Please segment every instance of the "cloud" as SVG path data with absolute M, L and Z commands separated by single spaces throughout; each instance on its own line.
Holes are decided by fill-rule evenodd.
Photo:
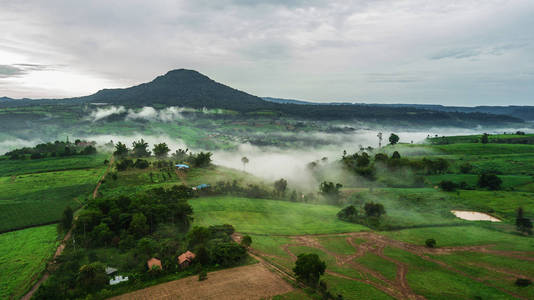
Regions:
M 534 5 L 533 1 L 521 0 L 508 2 L 467 0 L 443 3 L 420 0 L 395 1 L 391 0 L 371 1 L 278 0 L 262 1 L 245 0 L 197 1 L 108 1 L 101 0 L 79 3 L 64 0 L 30 1 L 3 1 L 0 15 L 0 63 L 1 95 L 21 97 L 42 93 L 41 97 L 79 96 L 104 88 L 125 87 L 147 81 L 174 68 L 195 69 L 221 82 L 256 95 L 325 101 L 345 101 L 356 98 L 372 102 L 403 102 L 457 104 L 529 104 L 534 90 L 533 82 L 507 82 L 504 88 L 492 90 L 482 87 L 477 79 L 484 75 L 505 79 L 514 74 L 526 73 L 534 69 L 534 49 L 532 36 Z M 16 64 L 38 64 L 55 66 L 53 75 L 46 71 L 24 73 Z M 408 78 L 396 77 L 368 77 L 369 73 L 391 73 L 408 74 Z
M 122 106 L 112 106 L 110 107 L 102 108 L 98 108 L 95 110 L 91 111 L 90 115 L 89 115 L 88 119 L 94 122 L 101 120 L 112 115 L 124 113 L 126 112 L 126 109 Z

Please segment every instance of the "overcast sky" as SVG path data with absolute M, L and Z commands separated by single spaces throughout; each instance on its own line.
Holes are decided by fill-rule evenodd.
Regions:
M 102 88 L 125 87 L 152 80 L 156 76 L 177 68 L 195 69 L 215 80 L 256 95 L 322 101 L 337 101 L 383 103 L 435 103 L 449 105 L 506 105 L 513 104 L 534 105 L 534 1 L 468 1 L 377 0 L 361 1 L 283 0 L 261 1 L 248 0 L 136 1 L 8 1 L 0 0 L 0 96 L 44 98 L 88 95 Z

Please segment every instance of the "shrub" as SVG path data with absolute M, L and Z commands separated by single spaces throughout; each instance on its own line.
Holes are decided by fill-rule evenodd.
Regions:
M 458 189 L 458 185 L 452 181 L 444 180 L 439 183 L 439 187 L 444 191 L 452 191 L 456 190 L 457 187 Z
M 245 247 L 250 247 L 251 243 L 252 245 L 252 240 L 250 236 L 249 235 L 245 235 L 245 237 L 244 235 L 241 241 L 241 245 Z
M 526 287 L 532 284 L 532 281 L 528 279 L 520 278 L 519 278 L 515 281 L 515 285 L 521 287 Z
M 429 238 L 431 239 L 427 239 L 425 242 L 425 245 L 429 248 L 434 248 L 436 244 L 436 240 L 432 238 Z
M 483 174 L 479 176 L 478 182 L 478 186 L 482 188 L 487 188 L 490 190 L 499 190 L 501 189 L 502 181 L 497 175 L 493 174 Z
M 202 281 L 207 279 L 207 272 L 205 270 L 201 270 L 198 277 L 198 281 Z

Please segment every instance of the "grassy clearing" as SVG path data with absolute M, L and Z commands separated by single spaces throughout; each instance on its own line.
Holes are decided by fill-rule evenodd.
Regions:
M 55 225 L 49 225 L 1 234 L 0 237 L 0 299 L 6 299 L 11 297 L 17 298 L 27 291 L 36 279 L 36 275 L 40 273 L 44 270 L 47 259 L 53 254 L 57 244 L 57 234 Z
M 425 228 L 407 229 L 381 233 L 391 238 L 418 245 L 424 245 L 427 238 L 434 238 L 437 242 L 437 246 L 455 246 L 478 245 L 495 245 L 496 249 L 506 250 L 529 251 L 534 251 L 534 238 L 505 233 L 477 226 L 455 226 L 451 227 L 439 227 Z
M 0 231 L 59 220 L 62 212 L 66 206 L 77 207 L 90 195 L 104 171 L 105 165 L 100 168 L 30 174 L 13 177 L 0 177 L 0 189 L 2 193 L 0 196 L 0 217 L 3 221 L 0 225 Z
M 391 280 L 395 280 L 397 269 L 395 264 L 380 257 L 371 253 L 367 253 L 363 256 L 355 259 L 356 262 L 372 270 L 374 270 L 380 273 L 385 277 Z
M 346 236 L 327 236 L 323 237 L 318 237 L 316 238 L 323 247 L 329 251 L 340 254 L 351 254 L 355 252 L 355 249 L 348 243 L 347 238 Z
M 416 293 L 424 295 L 428 299 L 456 299 L 460 298 L 475 299 L 514 299 L 514 298 L 492 287 L 488 287 L 483 284 L 439 267 L 437 264 L 422 259 L 408 252 L 396 249 L 386 248 L 384 254 L 409 265 L 409 271 L 407 275 L 407 279 L 410 286 Z
M 195 214 L 194 224 L 205 226 L 219 224 L 232 224 L 238 232 L 249 233 L 283 235 L 353 232 L 368 229 L 361 225 L 344 222 L 337 219 L 336 214 L 340 207 L 325 205 L 315 205 L 272 200 L 228 197 L 208 197 L 190 200 L 190 203 L 194 210 Z
M 395 299 L 377 289 L 367 284 L 347 279 L 341 278 L 326 274 L 323 278 L 325 279 L 331 292 L 335 295 L 339 294 L 343 295 L 343 299 L 353 300 L 366 299 Z

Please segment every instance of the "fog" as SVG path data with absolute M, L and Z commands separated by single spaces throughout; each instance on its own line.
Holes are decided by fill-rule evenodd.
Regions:
M 123 106 L 112 106 L 108 107 L 100 108 L 93 109 L 87 119 L 93 122 L 96 122 L 113 115 L 116 115 L 126 113 L 126 120 L 136 120 L 140 119 L 148 121 L 158 122 L 170 122 L 178 120 L 183 118 L 182 113 L 185 109 L 180 107 L 169 107 L 159 110 L 152 107 L 146 106 L 138 110 L 131 109 L 127 109 Z

